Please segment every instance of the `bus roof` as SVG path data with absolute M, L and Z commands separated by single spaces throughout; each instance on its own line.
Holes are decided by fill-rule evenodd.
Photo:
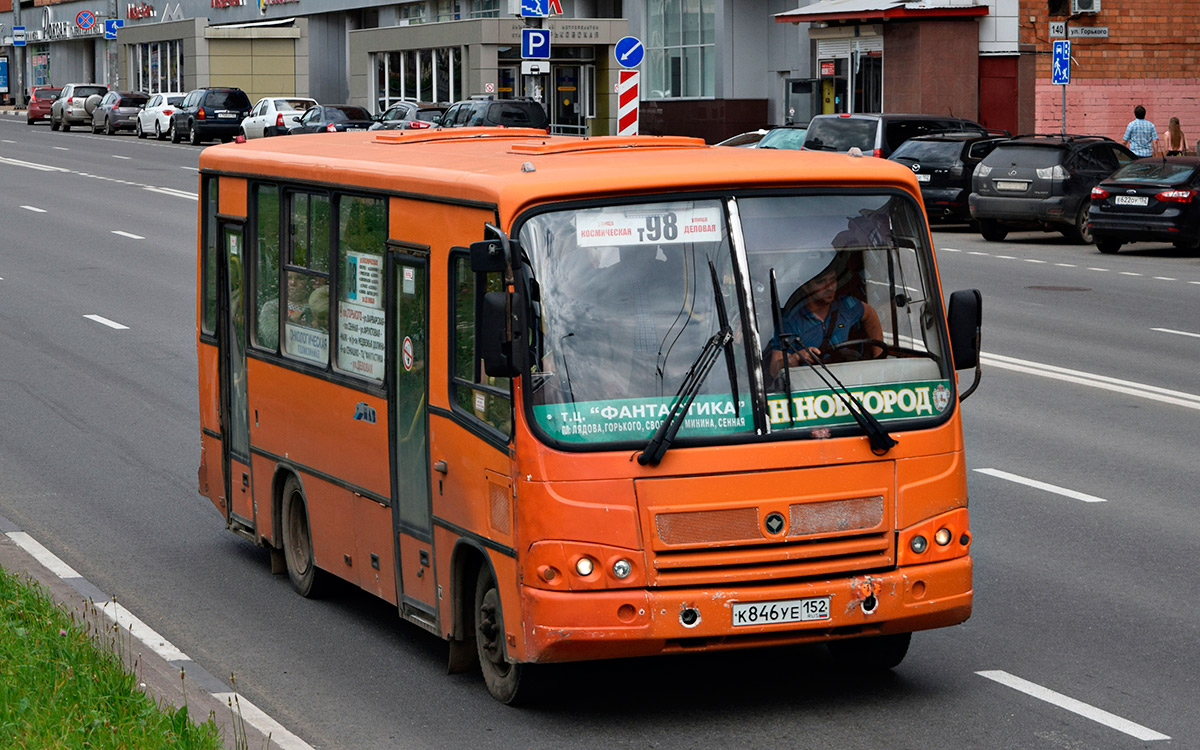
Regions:
M 706 145 L 699 139 L 669 136 L 597 137 L 551 136 L 542 131 L 524 129 L 460 128 L 424 131 L 378 131 L 301 135 L 260 139 L 205 148 L 201 155 L 199 169 L 233 175 L 326 184 L 483 202 L 501 207 L 501 213 L 511 215 L 525 206 L 546 200 L 670 191 L 790 186 L 896 186 L 920 196 L 917 182 L 908 168 L 882 159 L 821 152 L 742 149 Z

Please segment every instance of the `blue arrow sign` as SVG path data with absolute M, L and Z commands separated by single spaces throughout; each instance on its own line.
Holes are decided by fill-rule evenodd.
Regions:
M 1053 44 L 1052 67 L 1052 85 L 1066 85 L 1070 83 L 1070 51 L 1071 43 L 1067 40 L 1055 40 Z
M 549 29 L 523 28 L 522 33 L 522 59 L 549 59 L 551 39 Z
M 614 54 L 617 61 L 622 67 L 637 67 L 642 62 L 645 53 L 645 49 L 641 42 L 637 37 L 627 36 L 619 40 L 614 47 Z

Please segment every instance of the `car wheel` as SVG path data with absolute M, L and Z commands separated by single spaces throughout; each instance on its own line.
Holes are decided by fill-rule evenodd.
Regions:
M 160 122 L 156 118 L 154 125 L 154 133 L 156 140 L 160 141 L 165 139 L 166 135 L 162 130 Z
M 1008 230 L 997 222 L 993 220 L 984 220 L 982 219 L 978 221 L 980 234 L 987 240 L 996 242 L 1003 241 L 1008 234 Z
M 71 130 L 71 126 L 69 122 L 64 117 L 61 121 L 61 130 L 64 132 L 68 132 Z
M 1175 248 L 1186 251 L 1194 251 L 1200 248 L 1200 239 L 1192 239 L 1188 240 L 1178 240 L 1172 243 Z
M 173 121 L 172 124 L 170 136 L 170 139 L 172 143 L 176 144 L 180 143 L 182 139 L 181 134 L 179 130 L 178 124 Z
M 27 117 L 27 125 L 33 125 L 35 122 L 35 120 Z
M 142 126 L 140 118 L 137 118 L 135 126 L 135 130 L 136 134 L 139 139 L 145 139 L 147 135 Z
M 895 668 L 904 658 L 911 642 L 911 633 L 890 634 L 892 635 L 862 637 L 828 642 L 827 646 L 831 654 L 840 664 L 850 667 L 856 672 L 886 671 Z
M 99 130 L 93 119 L 93 121 L 90 124 L 91 131 L 93 135 L 98 134 Z
M 1084 201 L 1081 205 L 1077 213 L 1073 226 L 1069 230 L 1064 230 L 1064 234 L 1068 239 L 1077 244 L 1091 244 L 1093 240 L 1089 225 L 1089 215 L 1090 201 Z
M 107 135 L 115 135 L 115 130 L 110 119 L 106 117 L 105 122 L 105 131 Z
M 1116 254 L 1119 250 L 1122 243 L 1111 240 L 1101 240 L 1096 242 L 1096 246 L 1099 252 L 1106 254 Z
M 51 121 L 50 123 L 52 131 L 59 131 L 60 125 L 58 121 L 56 121 L 51 115 Z
M 199 132 L 193 122 L 189 126 L 189 141 L 192 145 L 201 146 L 201 140 Z

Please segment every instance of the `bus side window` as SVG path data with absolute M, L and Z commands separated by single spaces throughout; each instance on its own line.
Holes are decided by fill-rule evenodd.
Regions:
M 330 268 L 331 207 L 329 195 L 303 192 L 288 193 L 288 236 L 290 240 L 285 267 L 284 305 L 286 310 L 284 350 L 288 354 L 325 366 L 329 362 Z
M 340 370 L 381 382 L 384 374 L 386 331 L 383 292 L 384 249 L 387 238 L 387 203 L 383 198 L 343 195 L 338 199 L 338 293 L 337 297 L 338 331 L 336 366 Z
M 218 178 L 210 176 L 204 179 L 204 224 L 203 229 L 204 255 L 204 272 L 203 289 L 204 301 L 202 313 L 201 328 L 202 333 L 214 333 L 216 328 L 218 291 L 217 274 L 218 241 L 217 230 L 218 198 Z
M 255 304 L 253 308 L 255 319 L 252 324 L 255 345 L 278 352 L 280 323 L 279 308 L 280 197 L 278 187 L 271 185 L 259 185 L 254 188 L 255 236 Z
M 487 424 L 507 437 L 512 430 L 512 406 L 509 377 L 488 377 L 476 355 L 476 322 L 478 318 L 478 308 L 484 292 L 503 290 L 503 280 L 500 273 L 486 274 L 486 289 L 478 290 L 477 277 L 471 269 L 469 255 L 463 253 L 452 256 L 452 293 L 454 297 L 453 316 L 450 329 L 453 333 L 453 371 L 451 375 L 451 386 L 455 406 L 460 410 Z

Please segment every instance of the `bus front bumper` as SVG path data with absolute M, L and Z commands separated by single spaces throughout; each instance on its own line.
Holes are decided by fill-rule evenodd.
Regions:
M 838 579 L 762 586 L 716 586 L 706 594 L 690 589 L 650 590 L 646 589 L 564 592 L 521 587 L 526 627 L 523 652 L 510 642 L 510 655 L 519 662 L 555 662 L 818 642 L 843 638 L 909 632 L 958 624 L 970 617 L 972 604 L 972 561 L 966 556 L 951 560 Z M 771 604 L 829 596 L 829 619 L 773 624 L 734 624 L 734 604 L 760 603 L 764 612 Z

